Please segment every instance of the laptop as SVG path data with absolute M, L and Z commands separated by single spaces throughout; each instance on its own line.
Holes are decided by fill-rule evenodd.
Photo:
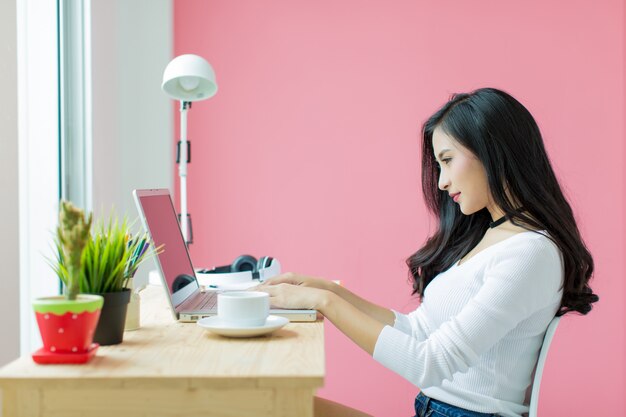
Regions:
M 178 222 L 178 218 L 168 189 L 144 189 L 132 191 L 143 226 L 154 243 L 155 247 L 163 246 L 162 252 L 157 255 L 157 263 L 162 282 L 168 295 L 169 304 L 175 319 L 184 322 L 194 322 L 204 317 L 212 316 L 217 314 L 217 294 L 224 291 L 203 291 L 200 286 L 185 242 Z M 317 316 L 317 310 L 295 310 L 281 309 L 270 307 L 270 314 L 284 317 L 292 321 L 315 321 Z

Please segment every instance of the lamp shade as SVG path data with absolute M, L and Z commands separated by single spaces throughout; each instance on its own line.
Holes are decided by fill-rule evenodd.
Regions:
M 174 58 L 167 66 L 163 75 L 162 90 L 173 99 L 184 101 L 198 101 L 207 99 L 213 96 L 217 91 L 217 85 L 214 71 L 210 64 L 203 58 L 197 55 L 191 54 L 185 54 Z

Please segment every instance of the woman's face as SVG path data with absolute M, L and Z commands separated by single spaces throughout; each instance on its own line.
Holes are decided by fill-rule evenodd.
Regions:
M 440 174 L 438 184 L 440 189 L 447 192 L 459 206 L 462 213 L 469 215 L 487 207 L 493 218 L 499 217 L 500 211 L 495 208 L 489 189 L 486 172 L 482 164 L 475 155 L 446 133 L 438 126 L 434 131 L 432 140 L 434 155 L 440 167 Z

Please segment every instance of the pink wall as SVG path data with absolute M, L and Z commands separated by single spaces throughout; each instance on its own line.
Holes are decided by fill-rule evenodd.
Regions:
M 189 170 L 189 200 L 197 239 L 191 251 L 196 265 L 226 264 L 241 253 L 276 255 L 286 269 L 345 281 L 347 287 L 380 304 L 408 311 L 413 308 L 404 259 L 424 242 L 431 226 L 420 193 L 418 135 L 420 125 L 451 93 L 486 86 L 502 87 L 521 100 L 535 115 L 543 131 L 550 156 L 580 222 L 581 231 L 596 259 L 595 289 L 602 299 L 589 317 L 567 317 L 559 328 L 542 385 L 541 414 L 547 416 L 624 415 L 624 295 L 624 200 L 626 152 L 624 148 L 624 10 L 620 0 L 552 2 L 450 1 L 251 1 L 175 1 L 175 54 L 197 53 L 206 57 L 216 69 L 220 91 L 212 100 L 193 105 L 188 128 L 195 156 Z M 326 332 L 327 380 L 321 395 L 381 416 L 410 416 L 416 388 L 374 362 L 328 323 Z

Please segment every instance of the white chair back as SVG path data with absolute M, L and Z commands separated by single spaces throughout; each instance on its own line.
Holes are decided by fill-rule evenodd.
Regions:
M 558 325 L 560 319 L 557 315 L 549 324 L 546 331 L 536 367 L 533 380 L 530 398 L 530 406 L 528 417 L 537 417 L 537 413 L 540 389 L 540 385 L 543 372 L 549 349 Z

